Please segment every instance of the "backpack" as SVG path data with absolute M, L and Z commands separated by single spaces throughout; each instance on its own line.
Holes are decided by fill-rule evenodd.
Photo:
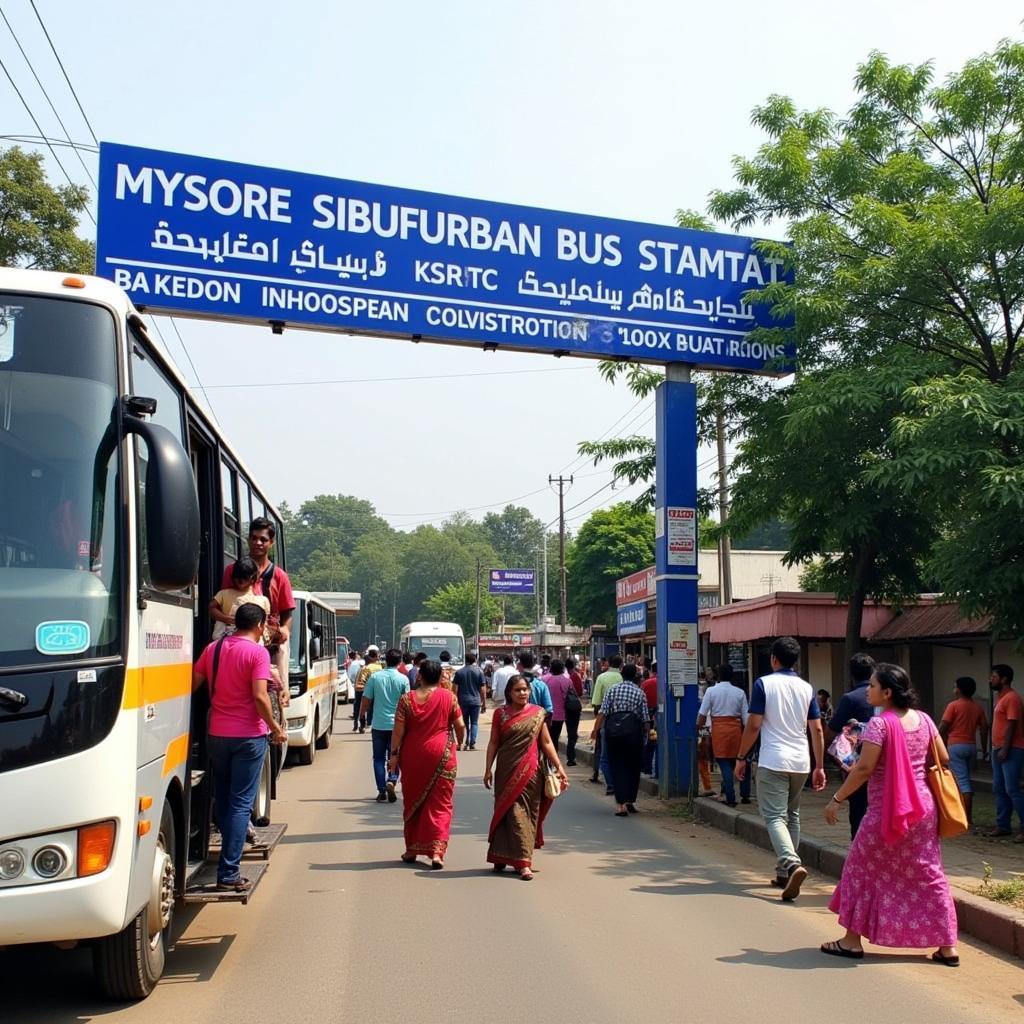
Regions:
M 573 685 L 571 684 L 566 693 L 564 700 L 564 707 L 566 714 L 575 716 L 582 714 L 582 702 Z
M 635 712 L 626 710 L 611 712 L 604 724 L 605 736 L 610 739 L 627 740 L 638 742 L 642 739 L 644 723 Z

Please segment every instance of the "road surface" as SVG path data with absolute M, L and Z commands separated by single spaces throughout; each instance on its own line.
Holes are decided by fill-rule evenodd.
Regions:
M 1020 1021 L 1024 1012 L 1024 974 L 1018 962 L 965 942 L 959 971 L 931 964 L 920 953 L 884 952 L 858 963 L 825 958 L 816 947 L 839 933 L 826 907 L 832 883 L 812 874 L 797 905 L 784 905 L 766 883 L 773 867 L 770 855 L 708 828 L 654 815 L 648 800 L 637 817 L 617 819 L 602 787 L 589 785 L 583 768 L 573 771 L 573 788 L 555 804 L 534 882 L 493 875 L 484 861 L 491 799 L 481 783 L 486 731 L 476 752 L 461 753 L 455 826 L 445 871 L 401 865 L 401 806 L 374 803 L 369 734 L 354 737 L 340 715 L 333 745 L 310 766 L 288 769 L 276 815 L 290 827 L 249 907 L 210 906 L 178 916 L 179 935 L 163 981 L 145 1003 L 121 1006 L 99 999 L 91 983 L 89 951 L 33 947 L 0 952 L 0 1020 L 28 1024 L 116 1024 L 415 1021 L 425 1024 L 501 1024 L 505 1022 L 736 1021 L 788 1024 L 835 1019 L 972 1024 Z

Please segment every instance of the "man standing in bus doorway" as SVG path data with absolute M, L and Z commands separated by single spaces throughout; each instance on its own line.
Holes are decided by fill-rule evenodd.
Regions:
M 259 515 L 251 521 L 247 540 L 250 556 L 256 564 L 259 574 L 253 590 L 253 594 L 267 596 L 271 608 L 268 624 L 271 636 L 271 653 L 281 687 L 281 706 L 287 706 L 289 697 L 290 622 L 296 607 L 288 574 L 270 559 L 276 535 L 275 525 L 268 519 Z M 231 588 L 232 564 L 225 568 L 221 589 Z
M 398 670 L 402 660 L 402 652 L 397 649 L 389 649 L 385 656 L 386 667 L 369 676 L 362 694 L 362 715 L 371 721 L 372 756 L 378 803 L 397 801 L 395 787 L 399 777 L 397 771 L 388 775 L 386 771 L 391 754 L 391 740 L 394 727 L 397 707 L 402 694 L 409 692 L 408 678 Z
M 213 779 L 216 821 L 221 833 L 221 851 L 217 871 L 217 889 L 244 892 L 251 884 L 240 873 L 240 862 L 268 742 L 281 743 L 286 739 L 286 731 L 274 718 L 268 691 L 271 669 L 269 655 L 262 643 L 262 633 L 267 617 L 263 607 L 244 603 L 235 614 L 235 633 L 208 645 L 194 666 L 192 687 L 193 693 L 206 683 L 210 692 L 209 749 Z

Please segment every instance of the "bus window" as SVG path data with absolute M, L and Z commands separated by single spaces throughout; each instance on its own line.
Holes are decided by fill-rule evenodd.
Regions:
M 234 469 L 226 462 L 222 461 L 222 495 L 224 530 L 224 561 L 226 565 L 231 564 L 243 555 L 238 510 L 238 500 L 236 487 L 237 475 Z

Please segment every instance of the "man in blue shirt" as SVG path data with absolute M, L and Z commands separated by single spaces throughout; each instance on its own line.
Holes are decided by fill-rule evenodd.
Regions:
M 518 666 L 520 673 L 529 681 L 531 694 L 530 700 L 532 704 L 543 707 L 547 714 L 549 721 L 553 713 L 553 704 L 548 686 L 536 673 L 536 658 L 531 652 L 523 652 L 519 658 Z
M 454 689 L 466 727 L 466 739 L 464 749 L 475 750 L 478 731 L 478 723 L 481 712 L 485 705 L 485 690 L 486 682 L 482 670 L 476 665 L 477 657 L 475 652 L 469 651 L 466 655 L 466 664 L 454 673 Z
M 389 649 L 385 656 L 386 667 L 372 674 L 367 681 L 363 692 L 361 712 L 363 716 L 370 719 L 371 729 L 373 768 L 377 789 L 376 802 L 396 802 L 395 786 L 398 780 L 398 773 L 388 774 L 387 769 L 397 706 L 401 695 L 409 691 L 409 681 L 398 669 L 403 653 L 397 649 Z
M 865 653 L 857 653 L 851 659 L 849 665 L 852 682 L 852 688 L 840 698 L 832 717 L 825 725 L 825 746 L 829 745 L 851 718 L 866 724 L 874 714 L 874 707 L 867 701 L 867 687 L 875 668 L 875 660 Z M 864 785 L 847 798 L 851 838 L 855 837 L 868 806 L 868 786 Z

